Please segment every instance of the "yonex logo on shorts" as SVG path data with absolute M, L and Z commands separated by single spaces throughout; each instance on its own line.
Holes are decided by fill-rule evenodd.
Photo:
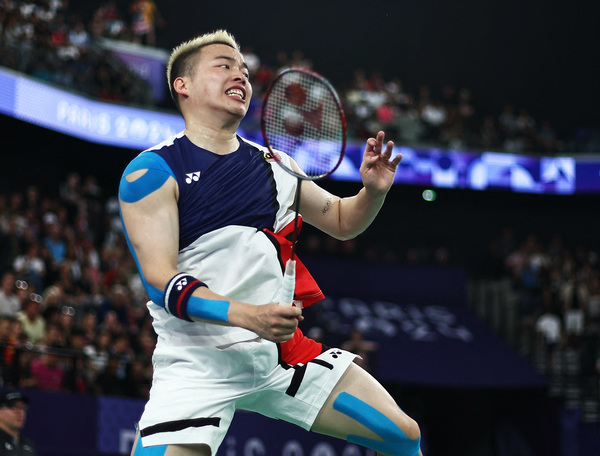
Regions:
M 199 171 L 195 172 L 186 174 L 186 182 L 187 184 L 191 184 L 193 182 L 197 182 L 199 179 L 201 172 Z

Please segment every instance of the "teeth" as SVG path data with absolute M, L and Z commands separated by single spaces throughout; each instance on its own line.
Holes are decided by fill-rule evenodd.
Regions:
M 244 95 L 242 91 L 238 89 L 231 89 L 226 92 L 226 95 L 236 95 L 242 98 L 244 97 Z

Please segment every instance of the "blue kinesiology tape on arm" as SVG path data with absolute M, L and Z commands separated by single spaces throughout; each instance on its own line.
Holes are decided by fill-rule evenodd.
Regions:
M 130 162 L 124 171 L 120 182 L 119 191 L 119 196 L 121 200 L 127 203 L 134 203 L 142 199 L 161 187 L 173 173 L 164 160 L 158 154 L 151 152 L 145 152 L 140 154 Z M 148 296 L 153 302 L 159 305 L 163 303 L 164 292 L 148 283 L 144 276 L 136 253 L 129 238 L 125 225 L 122 220 L 123 225 L 125 228 L 125 238 L 136 264 L 141 277 L 142 282 Z M 130 183 L 125 177 L 138 170 L 146 170 L 145 174 Z
M 133 203 L 142 199 L 158 189 L 165 183 L 170 176 L 175 176 L 162 157 L 155 153 L 149 152 L 145 152 L 134 158 L 126 168 L 121 179 L 119 189 L 119 196 L 123 202 Z M 144 174 L 138 178 L 132 181 L 127 181 L 127 176 L 134 172 L 140 170 L 147 170 Z
M 189 316 L 203 319 L 214 320 L 224 322 L 228 322 L 228 313 L 230 302 L 225 300 L 210 300 L 192 296 L 189 300 L 187 306 L 187 312 Z

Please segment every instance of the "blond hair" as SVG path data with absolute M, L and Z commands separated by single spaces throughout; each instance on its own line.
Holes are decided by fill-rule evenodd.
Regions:
M 213 44 L 223 44 L 231 47 L 240 53 L 240 47 L 235 38 L 226 30 L 221 29 L 213 32 L 207 33 L 182 43 L 173 49 L 167 66 L 166 73 L 170 94 L 178 109 L 179 105 L 178 97 L 173 87 L 173 83 L 176 78 L 183 76 L 191 76 L 199 55 L 199 51 L 205 46 Z

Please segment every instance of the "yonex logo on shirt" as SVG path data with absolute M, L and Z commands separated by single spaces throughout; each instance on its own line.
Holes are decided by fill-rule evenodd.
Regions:
M 186 174 L 186 182 L 187 184 L 191 184 L 193 182 L 197 182 L 199 179 L 201 172 L 199 171 L 195 172 Z

